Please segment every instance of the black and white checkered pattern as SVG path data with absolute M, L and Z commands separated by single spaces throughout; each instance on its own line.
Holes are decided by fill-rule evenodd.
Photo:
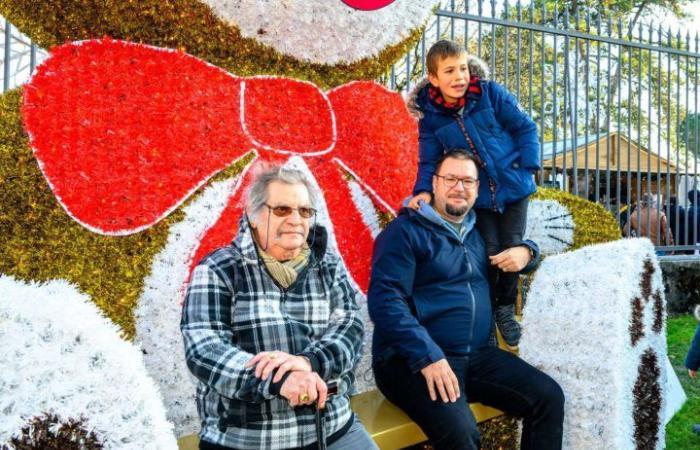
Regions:
M 270 393 L 270 378 L 264 382 L 254 376 L 254 370 L 244 368 L 244 364 L 258 352 L 275 350 L 295 354 L 304 353 L 317 362 L 319 375 L 326 381 L 338 379 L 339 393 L 330 399 L 326 408 L 326 436 L 332 435 L 351 418 L 348 392 L 354 381 L 353 368 L 360 356 L 363 339 L 363 325 L 359 314 L 357 300 L 359 293 L 349 279 L 346 269 L 338 255 L 326 250 L 326 235 L 323 227 L 316 227 L 311 244 L 312 251 L 309 263 L 293 285 L 284 291 L 270 276 L 258 256 L 247 221 L 244 217 L 239 223 L 239 233 L 231 245 L 218 249 L 204 258 L 194 270 L 187 293 L 181 325 L 188 368 L 199 380 L 197 392 L 198 410 L 203 423 L 200 438 L 212 443 L 240 449 L 278 449 L 297 448 L 311 444 L 316 440 L 313 409 L 309 408 L 291 408 L 285 398 Z

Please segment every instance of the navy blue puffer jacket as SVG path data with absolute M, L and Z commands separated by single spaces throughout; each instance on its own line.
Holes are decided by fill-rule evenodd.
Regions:
M 488 345 L 492 327 L 492 318 L 487 271 L 488 258 L 483 240 L 474 226 L 475 214 L 472 210 L 465 219 L 461 236 L 428 205 L 423 204 L 417 212 L 404 207 L 398 217 L 385 227 L 375 241 L 368 298 L 368 309 L 374 325 L 373 348 L 373 360 L 385 359 L 396 353 L 405 358 L 414 372 L 449 355 L 463 355 Z M 538 246 L 529 240 L 522 243 L 535 250 L 536 256 L 524 271 L 534 268 L 539 258 Z
M 478 79 L 481 95 L 476 99 L 468 99 L 461 113 L 465 127 L 486 166 L 486 170 L 479 168 L 479 195 L 474 208 L 502 211 L 507 205 L 532 194 L 536 189 L 532 173 L 540 168 L 540 147 L 537 128 L 532 119 L 518 107 L 516 98 L 496 82 Z M 422 117 L 419 123 L 419 162 L 418 174 L 413 194 L 421 192 L 432 192 L 432 179 L 437 161 L 445 151 L 456 149 L 469 149 L 464 133 L 455 118 L 431 103 L 428 92 L 428 84 L 424 83 L 415 93 L 416 98 L 411 100 Z M 489 188 L 488 176 L 496 183 L 495 205 Z

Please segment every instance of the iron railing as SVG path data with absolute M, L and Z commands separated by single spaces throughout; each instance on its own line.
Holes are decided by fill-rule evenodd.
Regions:
M 489 67 L 493 79 L 508 88 L 537 124 L 540 132 L 543 169 L 536 175 L 539 185 L 553 186 L 602 204 L 616 216 L 624 233 L 648 235 L 654 240 L 659 253 L 697 253 L 700 249 L 700 208 L 692 208 L 693 196 L 688 192 L 700 188 L 698 161 L 700 154 L 700 113 L 698 106 L 699 36 L 682 35 L 663 25 L 645 24 L 635 18 L 629 21 L 616 20 L 584 5 L 575 10 L 550 2 L 511 5 L 490 0 L 460 1 L 451 0 L 443 3 L 416 46 L 394 65 L 380 81 L 405 94 L 426 74 L 425 55 L 431 44 L 440 39 L 452 39 L 464 45 L 468 52 L 484 60 Z M 674 240 L 665 241 L 662 225 L 664 215 Z M 647 192 L 650 208 L 638 207 Z M 633 220 L 643 227 L 634 230 Z
M 700 211 L 692 207 L 688 192 L 700 188 L 700 112 L 698 108 L 698 87 L 699 37 L 672 31 L 663 25 L 615 20 L 584 5 L 575 10 L 550 2 L 538 2 L 541 7 L 484 0 L 463 1 L 445 0 L 418 43 L 379 80 L 391 88 L 405 93 L 426 74 L 425 55 L 430 45 L 439 39 L 448 38 L 462 43 L 468 51 L 486 62 L 494 79 L 508 88 L 539 126 L 543 169 L 536 175 L 539 185 L 553 186 L 602 204 L 616 216 L 626 234 L 633 234 L 630 217 L 636 213 L 636 221 L 646 225 L 660 252 L 696 253 L 700 252 Z M 3 92 L 27 80 L 45 53 L 5 21 L 3 29 Z M 662 213 L 668 220 L 675 243 L 662 242 Z M 636 207 L 647 192 L 655 206 L 645 209 Z
M 8 21 L 0 16 L 0 35 L 2 38 L 3 57 L 0 63 L 2 66 L 2 82 L 3 92 L 13 88 L 19 86 L 28 80 L 39 62 L 46 56 L 46 52 L 41 49 L 28 38 L 22 34 Z

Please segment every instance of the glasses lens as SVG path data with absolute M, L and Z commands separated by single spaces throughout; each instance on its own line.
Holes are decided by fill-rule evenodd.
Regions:
M 475 186 L 477 182 L 477 180 L 470 178 L 460 178 L 449 176 L 444 176 L 443 181 L 445 186 L 451 188 L 455 187 L 460 181 L 465 188 L 471 188 Z
M 299 208 L 298 209 L 299 213 L 302 218 L 308 218 L 312 217 L 315 213 L 315 209 L 308 207 L 301 207 Z
M 279 217 L 285 217 L 290 215 L 292 211 L 292 208 L 288 206 L 277 206 L 271 208 L 274 214 Z
M 447 187 L 452 187 L 456 186 L 456 185 L 459 180 L 459 179 L 455 177 L 447 176 L 448 177 L 444 177 L 444 182 Z

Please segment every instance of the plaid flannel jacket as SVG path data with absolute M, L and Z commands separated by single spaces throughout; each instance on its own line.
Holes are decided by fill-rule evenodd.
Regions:
M 317 441 L 313 408 L 291 408 L 285 398 L 274 394 L 269 378 L 264 382 L 255 377 L 254 370 L 243 365 L 258 352 L 275 350 L 308 356 L 315 370 L 325 381 L 338 380 L 338 394 L 330 398 L 326 407 L 326 437 L 331 435 L 350 421 L 349 391 L 354 381 L 353 369 L 360 356 L 364 332 L 357 302 L 359 293 L 349 279 L 346 269 L 338 255 L 326 250 L 327 235 L 323 227 L 315 226 L 308 235 L 311 252 L 309 263 L 290 287 L 284 290 L 274 281 L 259 258 L 245 215 L 239 223 L 239 233 L 231 245 L 218 249 L 204 258 L 194 270 L 187 293 L 181 324 L 187 365 L 198 380 L 197 403 L 202 423 L 200 438 L 214 444 L 240 449 L 283 449 L 304 447 Z

